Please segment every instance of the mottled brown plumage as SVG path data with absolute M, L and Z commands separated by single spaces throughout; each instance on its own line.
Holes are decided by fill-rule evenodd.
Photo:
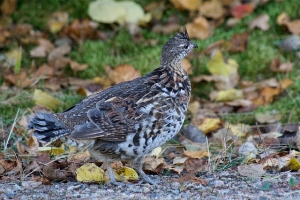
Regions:
M 62 113 L 52 114 L 39 113 L 29 124 L 28 129 L 35 129 L 34 134 L 41 142 L 49 142 L 61 138 L 68 144 L 76 147 L 81 150 L 87 149 L 94 158 L 105 161 L 106 162 L 111 182 L 117 184 L 112 170 L 110 164 L 114 159 L 129 160 L 144 181 L 155 184 L 142 170 L 142 161 L 144 156 L 150 153 L 155 148 L 163 144 L 174 136 L 182 126 L 190 97 L 191 89 L 188 77 L 181 64 L 182 59 L 197 45 L 191 42 L 186 32 L 177 34 L 164 45 L 162 52 L 160 67 L 145 76 L 126 82 L 121 83 L 98 93 L 91 95 L 73 107 L 67 110 Z

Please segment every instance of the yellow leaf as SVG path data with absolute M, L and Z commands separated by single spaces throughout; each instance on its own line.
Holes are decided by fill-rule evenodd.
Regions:
M 210 132 L 218 129 L 221 128 L 221 120 L 218 118 L 204 118 L 203 122 L 199 127 L 198 125 L 198 129 L 202 131 L 205 135 L 206 134 Z
M 54 156 L 62 154 L 65 152 L 63 144 L 62 147 L 38 147 L 38 151 L 41 152 L 45 152 L 51 155 L 55 155 Z
M 252 129 L 251 128 L 249 125 L 245 124 L 243 124 L 239 123 L 234 125 L 232 124 L 228 124 L 224 126 L 227 127 L 228 127 L 234 136 L 235 135 L 241 137 L 245 137 L 247 133 L 250 133 L 248 132 Z
M 105 181 L 104 174 L 104 170 L 97 166 L 93 163 L 86 163 L 76 170 L 76 177 L 77 181 L 82 182 L 103 182 Z
M 239 99 L 243 98 L 243 92 L 242 90 L 234 89 L 231 89 L 227 90 L 219 91 L 217 94 L 217 96 L 215 100 L 218 101 L 229 101 L 237 99 Z
M 53 97 L 49 94 L 38 89 L 35 89 L 33 98 L 35 102 L 36 105 L 42 106 L 46 107 L 51 110 L 55 109 L 56 107 L 60 105 L 61 101 Z
M 151 156 L 155 156 L 157 158 L 161 155 L 162 151 L 162 148 L 160 147 L 155 148 L 152 152 L 151 155 Z
M 299 161 L 295 158 L 291 158 L 289 162 L 289 167 L 291 170 L 298 171 L 300 169 L 300 165 Z
M 211 74 L 218 75 L 226 76 L 228 77 L 232 74 L 237 73 L 238 65 L 238 64 L 235 60 L 231 59 L 224 59 L 223 55 L 222 55 L 221 51 L 218 51 L 211 60 L 207 63 L 207 67 Z
M 200 159 L 204 157 L 208 157 L 208 155 L 209 155 L 207 151 L 203 150 L 197 151 L 187 151 L 185 149 L 183 154 L 191 158 L 196 158 Z
M 127 180 L 136 180 L 138 179 L 138 175 L 136 171 L 133 169 L 129 167 L 123 167 L 119 169 L 114 171 L 116 180 L 120 181 Z

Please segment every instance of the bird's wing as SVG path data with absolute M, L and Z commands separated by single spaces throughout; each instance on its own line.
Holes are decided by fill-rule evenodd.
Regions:
M 115 89 L 109 99 L 102 99 L 97 102 L 95 107 L 87 111 L 88 122 L 82 125 L 77 125 L 72 132 L 70 136 L 75 139 L 90 139 L 95 138 L 107 141 L 125 141 L 127 135 L 132 133 L 136 133 L 136 125 L 144 119 L 149 118 L 149 114 L 141 111 L 142 110 L 138 102 L 140 100 L 147 96 L 151 96 L 155 95 L 151 89 L 150 91 L 151 84 L 138 84 L 132 85 L 132 88 L 127 90 L 119 89 L 121 90 Z

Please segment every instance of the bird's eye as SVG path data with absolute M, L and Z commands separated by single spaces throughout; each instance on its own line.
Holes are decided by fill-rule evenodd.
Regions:
M 188 49 L 188 45 L 184 45 L 184 48 L 187 49 Z

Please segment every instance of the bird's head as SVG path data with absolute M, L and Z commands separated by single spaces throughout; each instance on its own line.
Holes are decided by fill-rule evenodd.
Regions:
M 163 47 L 162 51 L 161 60 L 161 65 L 167 65 L 171 63 L 181 63 L 181 60 L 186 56 L 187 56 L 190 51 L 194 48 L 198 48 L 198 46 L 190 40 L 186 28 L 184 32 L 177 33 L 174 37 L 167 41 Z

